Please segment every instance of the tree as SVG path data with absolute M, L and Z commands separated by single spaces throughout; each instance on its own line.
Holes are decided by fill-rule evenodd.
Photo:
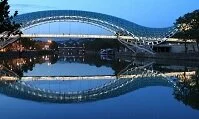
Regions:
M 179 17 L 174 24 L 176 25 L 179 31 L 174 37 L 183 39 L 185 42 L 185 52 L 187 52 L 187 44 L 186 46 L 187 39 L 194 39 L 196 41 L 198 49 L 199 51 L 199 10 L 196 10 L 191 13 L 188 13 L 183 16 L 184 17 Z
M 58 44 L 54 41 L 52 41 L 49 47 L 50 49 L 54 50 L 58 50 Z
M 188 105 L 192 107 L 194 109 L 199 109 L 199 70 L 197 70 L 195 74 L 196 75 L 194 75 L 189 79 L 186 78 L 186 76 L 180 77 L 178 81 L 177 79 L 176 86 L 178 88 L 175 88 L 174 95 L 177 100 L 182 102 L 186 105 Z
M 32 50 L 35 45 L 36 41 L 32 40 L 28 38 L 20 38 L 20 44 L 26 49 L 31 50 Z M 32 49 L 30 49 L 30 48 L 31 48 Z
M 17 16 L 18 12 L 19 11 L 15 11 L 14 15 L 10 16 L 10 12 L 9 10 L 10 6 L 8 4 L 8 0 L 1 0 L 0 3 L 0 33 L 2 33 L 6 31 L 8 31 L 8 35 L 10 35 L 10 33 L 13 33 L 14 35 L 19 34 L 21 34 L 21 31 L 19 30 L 20 26 L 20 24 L 14 22 L 13 19 L 13 18 Z

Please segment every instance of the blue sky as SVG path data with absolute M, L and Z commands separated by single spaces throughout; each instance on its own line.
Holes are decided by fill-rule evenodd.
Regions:
M 188 12 L 190 12 L 196 9 L 199 9 L 199 0 L 9 0 L 9 4 L 11 4 L 11 11 L 18 10 L 20 14 L 25 13 L 37 11 L 48 10 L 81 10 L 97 12 L 103 13 L 123 18 L 141 25 L 151 27 L 167 27 L 173 25 L 173 23 L 178 17 L 183 15 Z

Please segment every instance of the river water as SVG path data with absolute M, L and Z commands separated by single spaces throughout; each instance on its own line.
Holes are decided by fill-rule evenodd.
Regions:
M 108 56 L 88 55 L 70 56 L 54 55 L 33 56 L 9 58 L 1 58 L 1 71 L 0 94 L 0 119 L 10 119 L 14 118 L 21 119 L 64 119 L 68 118 L 73 119 L 79 118 L 88 119 L 92 118 L 93 119 L 144 119 L 148 118 L 153 119 L 199 119 L 199 96 L 198 73 L 199 63 L 195 62 L 168 60 L 160 60 L 142 59 Z

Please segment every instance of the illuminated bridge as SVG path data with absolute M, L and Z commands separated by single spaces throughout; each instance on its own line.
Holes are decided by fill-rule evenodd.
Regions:
M 95 87 L 88 89 L 80 91 L 66 91 L 68 92 L 60 91 L 56 91 L 48 89 L 39 88 L 35 86 L 33 86 L 29 84 L 24 80 L 5 80 L 5 79 L 1 77 L 0 86 L 0 93 L 4 94 L 8 96 L 17 98 L 22 99 L 36 101 L 40 102 L 57 103 L 71 103 L 88 102 L 100 100 L 119 96 L 133 91 L 152 86 L 160 86 L 173 87 L 177 89 L 175 81 L 171 78 L 167 77 L 163 74 L 152 70 L 149 70 L 144 67 L 135 67 L 127 70 L 127 72 L 122 72 L 121 75 L 123 75 L 127 74 L 133 76 L 130 78 L 122 77 L 118 77 L 118 78 L 105 83 L 100 86 Z
M 38 25 L 47 23 L 52 22 L 79 22 L 94 25 L 109 31 L 113 33 L 114 35 L 119 36 L 128 36 L 128 38 L 122 37 L 118 37 L 118 39 L 121 43 L 125 45 L 133 51 L 135 51 L 135 49 L 134 48 L 147 51 L 150 52 L 150 49 L 147 49 L 147 48 L 160 43 L 163 42 L 176 33 L 177 29 L 175 27 L 161 28 L 153 28 L 145 27 L 129 21 L 123 19 L 108 15 L 99 13 L 85 11 L 71 10 L 53 10 L 49 11 L 42 11 L 30 13 L 19 15 L 15 18 L 15 22 L 20 23 L 22 24 L 21 29 L 22 31 L 33 27 Z M 3 45 L 1 42 L 1 48 L 6 46 L 6 44 L 12 43 L 11 41 L 7 40 Z

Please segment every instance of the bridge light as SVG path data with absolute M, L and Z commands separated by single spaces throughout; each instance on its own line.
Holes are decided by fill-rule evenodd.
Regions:
M 49 40 L 46 42 L 51 43 L 52 43 L 52 40 Z
M 49 62 L 48 65 L 49 66 L 52 64 Z

